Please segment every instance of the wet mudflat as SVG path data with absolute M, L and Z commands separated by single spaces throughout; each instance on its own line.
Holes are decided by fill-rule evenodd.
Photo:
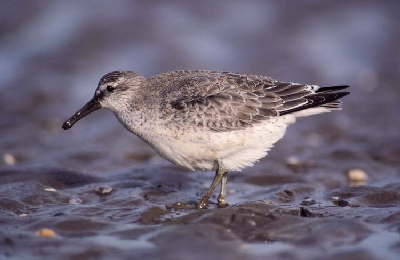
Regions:
M 400 251 L 400 88 L 398 49 L 400 37 L 392 32 L 399 26 L 395 4 L 345 2 L 335 5 L 273 5 L 262 2 L 250 5 L 212 6 L 220 11 L 216 14 L 206 0 L 204 6 L 183 4 L 147 4 L 132 2 L 98 6 L 95 2 L 83 4 L 52 1 L 45 4 L 11 4 L 7 9 L 15 15 L 5 16 L 8 26 L 2 29 L 2 67 L 6 68 L 1 80 L 0 111 L 1 150 L 0 173 L 0 253 L 2 258 L 25 259 L 104 259 L 108 258 L 201 259 L 397 259 Z M 63 131 L 60 124 L 91 97 L 98 81 L 103 74 L 116 69 L 130 69 L 148 75 L 181 68 L 196 69 L 217 69 L 269 75 L 275 78 L 324 85 L 349 84 L 351 93 L 344 101 L 343 110 L 300 120 L 288 130 L 286 135 L 267 156 L 251 168 L 229 174 L 228 195 L 229 208 L 217 209 L 215 196 L 207 210 L 169 209 L 165 206 L 179 201 L 191 204 L 197 203 L 211 183 L 214 173 L 192 172 L 169 164 L 141 141 L 126 131 L 108 111 L 99 111 L 79 123 L 71 131 Z M 111 7 L 120 15 L 110 14 Z

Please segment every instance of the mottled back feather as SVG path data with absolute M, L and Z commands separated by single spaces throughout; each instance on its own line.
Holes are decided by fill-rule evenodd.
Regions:
M 202 126 L 215 131 L 229 131 L 241 129 L 261 122 L 270 118 L 291 113 L 312 107 L 323 106 L 329 109 L 340 109 L 340 102 L 334 101 L 348 94 L 347 92 L 332 92 L 348 86 L 320 88 L 314 85 L 308 85 L 286 82 L 279 82 L 268 77 L 264 76 L 247 75 L 215 71 L 175 71 L 148 78 L 149 86 L 154 86 L 159 89 L 163 89 L 161 93 L 163 102 L 160 107 L 165 117 L 169 117 L 174 120 L 174 124 L 191 124 L 197 126 Z

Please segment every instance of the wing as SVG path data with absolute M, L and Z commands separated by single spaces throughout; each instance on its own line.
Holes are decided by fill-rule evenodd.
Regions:
M 337 99 L 336 93 L 330 93 L 326 88 L 318 94 L 318 86 L 275 81 L 269 77 L 261 76 L 251 76 L 226 72 L 210 71 L 177 71 L 156 76 L 150 80 L 154 82 L 163 80 L 163 84 L 154 84 L 163 88 L 161 92 L 163 101 L 160 107 L 165 116 L 170 118 L 179 124 L 187 124 L 205 127 L 214 131 L 229 131 L 241 129 L 251 125 L 259 123 L 270 118 L 325 104 Z

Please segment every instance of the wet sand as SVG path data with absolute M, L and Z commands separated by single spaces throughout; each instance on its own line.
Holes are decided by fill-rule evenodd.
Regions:
M 56 1 L 41 5 L 23 1 L 10 3 L 7 9 L 14 15 L 4 15 L 7 26 L 2 29 L 1 65 L 5 69 L 1 80 L 0 111 L 1 154 L 0 171 L 0 258 L 21 259 L 217 259 L 396 259 L 400 253 L 400 102 L 399 52 L 400 37 L 394 33 L 400 24 L 396 4 L 368 2 L 293 5 L 256 3 L 251 5 L 237 4 L 229 8 L 207 1 L 202 5 L 120 2 L 115 5 Z M 269 154 L 252 168 L 230 173 L 228 183 L 228 208 L 217 209 L 215 195 L 208 209 L 200 210 L 169 209 L 165 206 L 179 201 L 191 204 L 198 202 L 211 182 L 214 172 L 191 172 L 168 163 L 141 141 L 126 131 L 109 111 L 98 111 L 67 131 L 61 129 L 62 122 L 90 99 L 98 81 L 103 74 L 116 69 L 130 69 L 148 75 L 181 68 L 190 69 L 216 69 L 268 75 L 276 78 L 323 85 L 350 84 L 351 95 L 343 99 L 343 110 L 299 120 Z M 116 13 L 107 12 L 112 8 Z

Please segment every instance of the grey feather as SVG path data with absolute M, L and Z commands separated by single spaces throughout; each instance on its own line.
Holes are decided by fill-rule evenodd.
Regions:
M 323 106 L 329 109 L 340 109 L 340 102 L 333 102 L 343 96 L 344 92 L 334 93 L 335 89 L 344 89 L 344 86 L 329 88 L 320 88 L 325 90 L 318 94 L 310 85 L 286 82 L 279 82 L 268 77 L 213 71 L 175 71 L 148 78 L 149 87 L 162 88 L 161 94 L 164 101 L 160 106 L 166 117 L 171 117 L 175 124 L 201 126 L 216 131 L 228 131 L 237 130 L 269 119 L 274 117 L 317 106 Z

